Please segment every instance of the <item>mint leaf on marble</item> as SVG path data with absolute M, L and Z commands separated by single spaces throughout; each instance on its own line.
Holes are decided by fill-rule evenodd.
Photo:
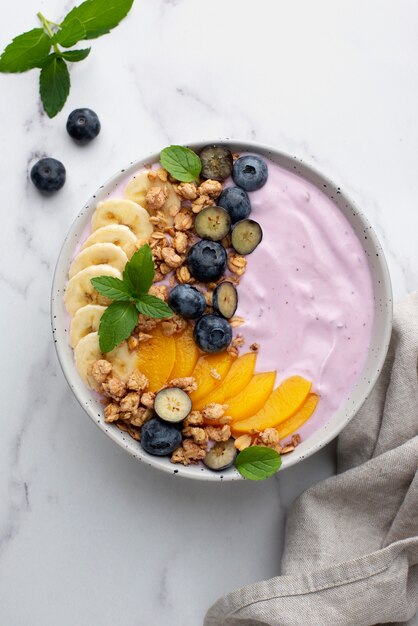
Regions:
M 0 72 L 15 73 L 25 72 L 30 69 L 38 67 L 48 56 L 51 46 L 51 42 L 49 37 L 42 28 L 36 28 L 14 38 L 12 42 L 6 47 L 0 58 Z
M 160 154 L 160 161 L 163 167 L 176 179 L 183 182 L 192 182 L 198 179 L 202 168 L 202 164 L 198 155 L 190 149 L 183 146 L 173 145 L 162 150 Z
M 134 303 L 128 302 L 113 302 L 105 311 L 101 318 L 99 326 L 99 340 L 100 350 L 104 353 L 109 352 L 130 336 L 138 321 L 138 312 Z
M 74 45 L 79 41 L 85 38 L 86 30 L 84 26 L 78 18 L 74 17 L 67 20 L 67 17 L 64 21 L 60 26 L 60 30 L 57 31 L 53 37 L 53 41 L 61 45 L 66 48 L 72 47 Z
M 281 457 L 279 453 L 273 449 L 261 446 L 250 446 L 239 453 L 235 461 L 235 466 L 244 478 L 251 480 L 263 480 L 273 475 L 281 467 Z
M 133 4 L 134 0 L 87 0 L 72 9 L 65 18 L 61 25 L 61 29 L 65 29 L 72 20 L 77 19 L 81 23 L 85 30 L 85 34 L 77 40 L 86 39 L 93 39 L 108 33 L 119 24 L 122 19 L 128 14 Z
M 40 95 L 44 109 L 50 118 L 54 117 L 63 107 L 67 99 L 70 89 L 70 78 L 67 66 L 63 59 L 54 57 L 51 62 L 42 68 L 40 75 Z
M 65 61 L 76 62 L 84 60 L 90 54 L 90 48 L 66 51 L 61 49 L 71 47 L 81 40 L 96 38 L 109 32 L 128 14 L 135 0 L 87 0 L 71 10 L 60 24 L 47 19 L 39 12 L 37 16 L 41 22 L 42 28 L 35 28 L 16 37 L 5 49 L 0 57 L 0 72 L 16 73 L 23 72 L 35 68 L 41 68 L 40 83 L 40 95 L 45 110 L 49 117 L 54 117 L 63 107 L 67 99 L 70 88 L 70 78 Z

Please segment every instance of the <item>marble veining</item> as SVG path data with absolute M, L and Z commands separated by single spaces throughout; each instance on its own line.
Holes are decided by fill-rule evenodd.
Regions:
M 60 370 L 53 348 L 49 316 L 50 290 L 56 259 L 69 226 L 91 193 L 126 164 L 169 143 L 185 143 L 209 137 L 255 140 L 273 145 L 318 168 L 344 190 L 366 214 L 385 249 L 396 299 L 418 287 L 417 209 L 418 180 L 416 176 L 418 87 L 415 80 L 417 6 L 414 1 L 372 0 L 368 3 L 261 0 L 256 6 L 251 0 L 212 0 L 210 5 L 198 0 L 137 0 L 129 18 L 110 35 L 91 42 L 92 52 L 87 60 L 71 67 L 72 91 L 63 112 L 51 121 L 42 111 L 37 91 L 38 71 L 17 75 L 0 75 L 2 123 L 0 264 L 2 372 L 2 430 L 0 440 L 0 624 L 10 626 L 114 626 L 199 626 L 208 607 L 223 592 L 278 574 L 286 513 L 293 501 L 307 486 L 334 473 L 335 444 L 265 483 L 202 484 L 162 474 L 130 458 L 95 428 L 71 393 Z M 14 36 L 36 26 L 36 10 L 57 19 L 77 2 L 57 0 L 21 1 L 3 6 L 1 48 Z M 31 166 L 45 154 L 61 159 L 67 168 L 67 184 L 51 199 L 38 194 L 27 176 Z M 89 106 L 99 113 L 103 131 L 92 144 L 82 149 L 71 142 L 65 131 L 66 116 L 77 106 Z

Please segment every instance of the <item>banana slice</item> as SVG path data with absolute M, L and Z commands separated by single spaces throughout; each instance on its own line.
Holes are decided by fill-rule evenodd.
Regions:
M 91 304 L 97 304 L 105 306 L 110 304 L 111 300 L 99 294 L 93 287 L 90 279 L 99 276 L 112 276 L 122 279 L 122 273 L 112 266 L 103 264 L 104 265 L 96 265 L 85 268 L 72 277 L 67 284 L 66 290 L 64 296 L 64 302 L 70 316 L 74 316 L 77 310 L 86 305 Z
M 74 353 L 75 363 L 81 378 L 87 386 L 97 391 L 101 391 L 99 385 L 92 376 L 91 372 L 94 362 L 104 357 L 100 351 L 98 334 L 96 331 L 88 334 L 80 340 L 75 348 Z
M 164 214 L 169 225 L 172 225 L 174 216 L 180 211 L 181 199 L 177 194 L 173 185 L 169 182 L 162 181 L 157 177 L 155 181 L 150 181 L 148 177 L 148 171 L 138 173 L 128 184 L 125 189 L 125 197 L 140 204 L 148 209 L 146 201 L 146 194 L 151 187 L 159 187 L 167 190 L 168 196 L 166 201 L 162 208 Z
M 132 373 L 135 371 L 138 357 L 137 352 L 129 350 L 126 340 L 110 352 L 106 354 L 106 359 L 110 361 L 113 367 L 113 373 L 124 382 L 126 382 Z
M 83 381 L 91 388 L 100 392 L 100 386 L 91 374 L 92 366 L 98 359 L 105 358 L 110 361 L 113 367 L 113 374 L 125 382 L 136 369 L 136 365 L 137 355 L 135 351 L 129 351 L 126 341 L 123 342 L 113 350 L 105 355 L 102 354 L 100 350 L 98 332 L 92 332 L 81 339 L 74 350 L 75 362 L 78 371 Z
M 74 260 L 71 265 L 69 271 L 69 277 L 70 279 L 81 270 L 94 265 L 104 264 L 108 264 L 122 272 L 128 260 L 127 256 L 121 248 L 111 243 L 97 243 L 81 251 Z
M 130 200 L 124 199 L 108 199 L 98 204 L 92 218 L 92 230 L 95 231 L 104 226 L 111 224 L 121 224 L 129 227 L 134 233 L 138 239 L 143 239 L 148 240 L 154 230 L 149 220 L 149 214 L 142 206 Z
M 91 234 L 83 244 L 82 249 L 84 249 L 97 243 L 111 243 L 122 248 L 129 260 L 136 250 L 136 244 L 138 240 L 129 227 L 121 224 L 110 224 L 100 228 Z
M 71 347 L 75 348 L 81 339 L 87 335 L 98 330 L 101 317 L 106 309 L 104 306 L 91 304 L 82 307 L 78 310 L 73 318 L 72 318 L 70 326 L 70 343 Z

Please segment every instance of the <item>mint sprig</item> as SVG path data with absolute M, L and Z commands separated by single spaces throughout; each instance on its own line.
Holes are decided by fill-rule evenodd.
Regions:
M 44 109 L 49 117 L 54 117 L 64 106 L 70 90 L 70 78 L 66 62 L 79 62 L 85 59 L 90 52 L 90 48 L 71 50 L 63 50 L 59 47 L 70 48 L 80 41 L 94 39 L 110 32 L 129 12 L 135 0 L 87 0 L 71 10 L 60 24 L 49 20 L 40 13 L 36 14 L 42 24 L 42 28 L 35 28 L 14 38 L 0 56 L 0 73 L 20 73 L 36 68 L 41 68 L 40 83 L 40 95 Z
M 163 167 L 177 180 L 184 182 L 192 182 L 198 180 L 202 167 L 201 161 L 198 155 L 190 149 L 183 146 L 173 145 L 162 150 L 160 154 L 160 161 Z
M 235 461 L 235 466 L 244 478 L 251 480 L 263 480 L 273 475 L 281 467 L 281 456 L 276 450 L 262 446 L 250 446 L 239 453 Z
M 125 267 L 122 280 L 114 277 L 104 276 L 92 278 L 91 282 L 96 291 L 114 301 L 107 308 L 101 318 L 98 332 L 100 349 L 104 354 L 110 351 L 130 336 L 138 321 L 138 314 L 142 313 L 147 316 L 161 319 L 173 316 L 173 312 L 169 306 L 160 299 L 147 293 L 153 281 L 155 270 L 150 246 L 145 243 L 132 257 Z

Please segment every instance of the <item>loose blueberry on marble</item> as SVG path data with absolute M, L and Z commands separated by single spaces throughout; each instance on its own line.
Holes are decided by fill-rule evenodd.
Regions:
M 222 181 L 229 177 L 232 171 L 233 159 L 231 151 L 227 147 L 216 145 L 204 147 L 200 153 L 200 158 L 202 165 L 201 176 L 206 179 Z
M 188 252 L 187 260 L 187 264 L 190 272 L 193 277 L 202 282 L 208 282 L 217 281 L 225 272 L 227 260 L 227 254 L 225 249 L 220 243 L 206 240 L 202 240 L 193 245 Z
M 186 284 L 181 284 L 173 288 L 170 292 L 168 299 L 169 306 L 178 314 L 187 319 L 196 319 L 202 316 L 206 307 L 206 302 L 204 297 L 196 288 Z
M 42 192 L 51 193 L 57 191 L 63 187 L 66 179 L 66 171 L 64 166 L 60 161 L 53 158 L 48 157 L 39 160 L 32 168 L 30 174 L 31 179 L 36 188 Z
M 205 315 L 199 319 L 195 326 L 194 333 L 194 339 L 199 348 L 205 352 L 212 353 L 221 352 L 229 346 L 232 340 L 232 331 L 230 326 L 226 319 L 212 314 Z
M 218 206 L 222 207 L 229 213 L 232 223 L 239 221 L 248 217 L 251 211 L 251 206 L 249 197 L 245 190 L 239 187 L 233 186 L 235 187 L 229 187 L 223 190 L 217 201 Z
M 232 438 L 224 442 L 217 442 L 208 452 L 202 462 L 211 470 L 218 471 L 229 468 L 234 462 L 237 455 L 237 450 L 234 444 L 234 439 Z
M 71 112 L 67 120 L 66 128 L 69 135 L 80 144 L 87 144 L 97 136 L 102 128 L 97 114 L 89 108 L 80 108 Z
M 232 176 L 235 184 L 247 191 L 253 191 L 261 188 L 266 183 L 268 176 L 268 171 L 266 163 L 259 157 L 252 155 L 248 155 L 238 158 L 233 165 Z
M 181 445 L 182 439 L 182 435 L 180 430 L 175 425 L 165 422 L 155 416 L 143 425 L 141 431 L 141 445 L 146 452 L 155 456 L 166 456 L 170 454 Z

